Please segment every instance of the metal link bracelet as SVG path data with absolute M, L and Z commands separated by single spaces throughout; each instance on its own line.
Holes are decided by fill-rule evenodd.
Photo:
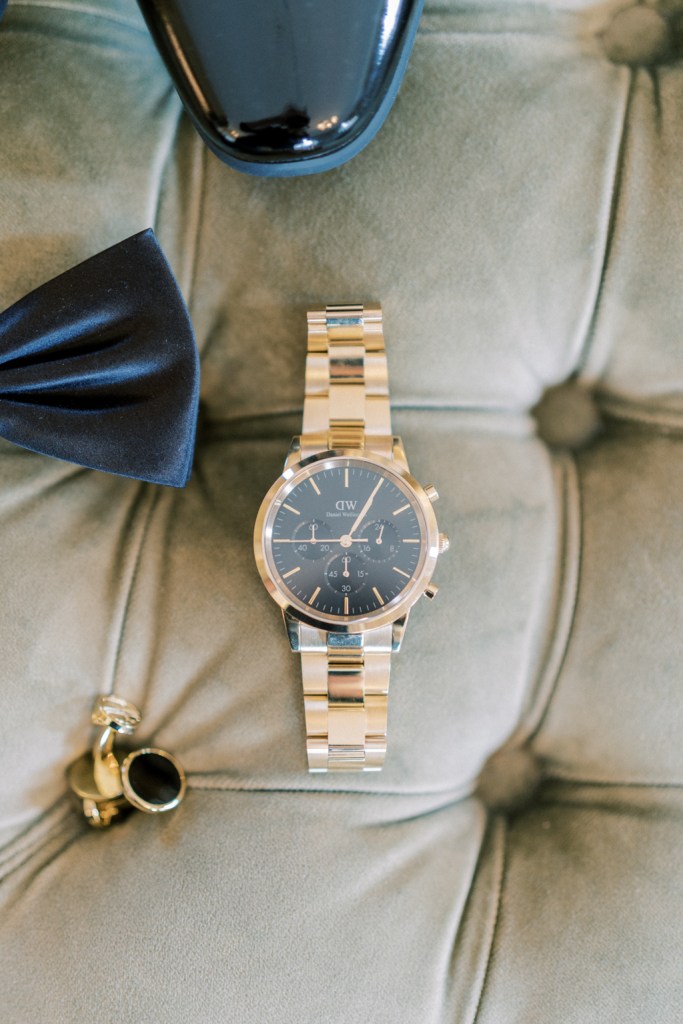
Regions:
M 348 304 L 308 313 L 308 335 L 301 459 L 322 451 L 346 447 L 391 459 L 393 443 L 388 384 L 388 375 L 381 309 Z M 299 624 L 299 649 L 301 653 L 309 770 L 313 772 L 336 771 L 374 771 L 382 769 L 387 746 L 387 714 L 392 638 L 391 624 L 359 634 L 330 632 Z

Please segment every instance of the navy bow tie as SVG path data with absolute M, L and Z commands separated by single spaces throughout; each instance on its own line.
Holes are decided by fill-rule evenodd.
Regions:
M 92 468 L 160 484 L 183 487 L 191 472 L 199 394 L 198 356 L 189 315 L 172 274 L 151 228 L 111 247 L 43 285 L 0 314 L 0 437 L 30 450 Z

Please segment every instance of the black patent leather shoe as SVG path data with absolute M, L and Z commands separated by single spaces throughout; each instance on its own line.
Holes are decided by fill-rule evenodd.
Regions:
M 410 55 L 424 0 L 137 0 L 178 91 L 205 142 L 222 159 L 235 168 L 255 175 L 279 177 L 319 172 L 335 168 L 357 154 L 376 134 L 394 101 Z

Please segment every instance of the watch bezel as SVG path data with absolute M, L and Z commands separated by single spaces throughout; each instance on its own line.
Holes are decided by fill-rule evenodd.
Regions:
M 393 460 L 351 449 L 334 449 L 320 452 L 287 466 L 265 495 L 258 512 L 254 529 L 254 554 L 260 576 L 269 594 L 284 611 L 298 620 L 319 629 L 341 633 L 360 633 L 389 624 L 405 615 L 424 592 L 432 577 L 439 553 L 439 538 L 437 522 L 431 502 L 424 489 L 405 467 Z M 284 590 L 271 571 L 265 548 L 272 537 L 272 523 L 267 520 L 280 491 L 285 487 L 291 489 L 312 475 L 321 463 L 329 462 L 331 468 L 344 458 L 359 461 L 378 468 L 397 478 L 413 492 L 417 504 L 423 516 L 426 535 L 424 559 L 419 573 L 392 602 L 363 616 L 327 616 L 321 613 L 311 613 L 293 602 L 292 596 Z

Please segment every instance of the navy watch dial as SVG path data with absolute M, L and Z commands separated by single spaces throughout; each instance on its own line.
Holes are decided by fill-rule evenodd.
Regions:
M 398 598 L 417 576 L 421 568 L 425 546 L 423 520 L 417 501 L 405 484 L 382 469 L 348 458 L 335 465 L 325 464 L 287 491 L 275 505 L 270 543 L 270 559 L 280 583 L 297 603 L 327 616 L 355 617 L 371 614 Z

